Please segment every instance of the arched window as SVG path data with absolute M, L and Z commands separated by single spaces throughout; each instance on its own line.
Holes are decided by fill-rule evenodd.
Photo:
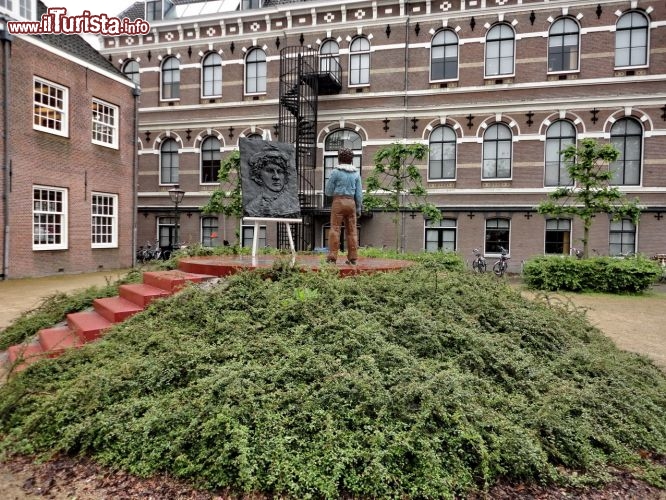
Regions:
M 488 32 L 486 36 L 485 61 L 485 75 L 488 77 L 513 74 L 514 70 L 515 36 L 514 30 L 507 24 L 499 24 L 492 27 Z
M 456 135 L 453 129 L 448 126 L 439 126 L 432 130 L 429 140 L 429 159 L 428 180 L 456 179 Z
M 448 29 L 446 30 L 441 30 L 434 35 L 431 44 L 431 73 L 430 77 L 431 81 L 450 80 L 454 80 L 458 78 L 458 38 L 454 31 Z
M 250 51 L 246 58 L 245 94 L 249 94 L 266 93 L 267 66 L 265 53 L 262 49 L 256 48 Z
M 136 85 L 140 85 L 140 67 L 138 62 L 133 59 L 129 59 L 131 60 L 126 61 L 122 68 L 122 72 Z
M 615 52 L 615 66 L 619 67 L 642 66 L 647 65 L 648 45 L 648 34 L 649 22 L 645 15 L 639 12 L 633 11 L 624 14 L 619 19 L 616 25 Z
M 571 122 L 564 120 L 558 120 L 549 126 L 546 133 L 545 158 L 545 169 L 544 186 L 571 186 L 572 182 L 568 173 L 566 163 L 563 158 L 561 153 L 567 147 L 576 143 L 576 130 Z
M 497 123 L 488 127 L 484 135 L 483 146 L 483 166 L 482 179 L 506 179 L 511 178 L 512 146 L 512 133 L 508 126 L 501 123 Z
M 179 180 L 179 166 L 178 143 L 173 139 L 167 139 L 162 142 L 160 149 L 160 184 L 178 184 Z
M 320 48 L 319 55 L 319 61 L 320 73 L 333 73 L 337 75 L 340 71 L 339 56 L 339 46 L 337 42 L 329 39 L 323 42 Z
M 200 158 L 201 156 L 201 183 L 216 183 L 218 180 L 218 173 L 220 166 L 221 155 L 220 150 L 220 141 L 215 137 L 210 136 L 203 140 L 201 147 Z
M 333 132 L 326 137 L 324 149 L 324 176 L 323 183 L 324 187 L 333 169 L 338 164 L 337 151 L 342 147 L 346 147 L 352 150 L 354 154 L 353 164 L 361 171 L 362 157 L 362 140 L 360 135 L 354 131 L 346 129 L 341 129 Z M 331 200 L 326 200 L 326 206 L 330 206 Z
M 219 54 L 212 52 L 205 56 L 202 62 L 202 81 L 201 85 L 202 91 L 202 97 L 218 97 L 222 95 L 222 59 Z
M 623 118 L 614 123 L 611 129 L 611 142 L 620 153 L 618 159 L 609 166 L 613 174 L 612 183 L 618 185 L 639 185 L 641 176 L 642 142 L 643 130 L 641 125 L 635 118 Z
M 548 72 L 557 72 L 574 71 L 578 69 L 579 63 L 579 35 L 580 31 L 578 23 L 570 18 L 562 18 L 555 21 L 552 25 L 549 32 Z
M 370 43 L 367 37 L 357 37 L 351 42 L 349 56 L 349 85 L 365 85 L 369 84 L 370 72 Z
M 162 63 L 161 80 L 161 100 L 168 100 L 179 99 L 180 95 L 179 91 L 180 83 L 180 71 L 179 62 L 176 57 L 169 57 Z

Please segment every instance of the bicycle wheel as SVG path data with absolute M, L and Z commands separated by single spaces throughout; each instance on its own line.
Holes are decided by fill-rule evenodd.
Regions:
M 493 271 L 497 276 L 502 277 L 504 273 L 505 269 L 505 265 L 500 260 L 493 265 Z

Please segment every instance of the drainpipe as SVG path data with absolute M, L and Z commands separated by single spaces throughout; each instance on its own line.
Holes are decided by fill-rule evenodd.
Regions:
M 10 249 L 9 242 L 10 234 L 9 205 L 11 165 L 10 158 L 9 130 L 10 96 L 9 63 L 12 37 L 6 29 L 6 21 L 0 18 L 0 41 L 2 42 L 3 58 L 2 78 L 3 80 L 3 133 L 4 137 L 3 160 L 3 239 L 2 272 L 0 276 L 2 280 L 8 279 L 9 269 L 9 253 Z
M 133 149 L 133 173 L 132 190 L 133 196 L 132 219 L 132 236 L 131 240 L 132 262 L 132 267 L 136 267 L 137 235 L 138 199 L 138 103 L 141 92 L 139 88 L 135 85 L 132 91 L 134 99 Z
M 408 119 L 407 115 L 408 107 L 408 89 L 409 61 L 409 42 L 410 22 L 409 9 L 410 3 L 406 1 L 405 6 L 407 13 L 405 24 L 405 40 L 404 63 L 404 85 L 403 106 L 404 110 L 403 123 L 403 140 L 407 141 L 407 135 Z M 400 252 L 404 252 L 406 243 L 405 224 L 405 213 L 403 210 L 399 210 L 398 217 L 400 217 Z M 401 193 L 401 198 L 404 197 Z M 400 204 L 402 205 L 402 199 Z

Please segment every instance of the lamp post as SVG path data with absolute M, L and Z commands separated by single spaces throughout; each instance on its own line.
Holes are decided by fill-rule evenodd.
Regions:
M 178 249 L 174 247 L 178 246 L 179 215 L 179 211 L 178 208 L 184 197 L 185 191 L 181 189 L 176 185 L 169 189 L 168 192 L 171 200 L 175 206 L 175 222 L 174 241 L 171 246 L 172 251 Z

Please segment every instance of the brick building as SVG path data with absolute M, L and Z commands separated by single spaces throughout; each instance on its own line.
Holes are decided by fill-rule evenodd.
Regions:
M 2 143 L 0 147 L 2 170 L 3 202 L 0 208 L 0 243 L 3 254 L 2 278 L 85 272 L 131 266 L 133 257 L 133 225 L 135 210 L 134 186 L 135 136 L 135 100 L 133 83 L 81 38 L 75 35 L 11 35 L 6 28 L 5 19 L 36 19 L 45 9 L 44 4 L 21 0 L 19 13 L 19 2 L 0 3 L 0 13 L 3 17 L 0 60 L 3 70 L 2 83 L 0 87 Z
M 318 86 L 316 108 L 315 154 L 306 213 L 309 247 L 325 247 L 329 211 L 322 189 L 341 140 L 353 146 L 363 177 L 370 172 L 376 150 L 395 141 L 422 142 L 432 151 L 421 167 L 431 200 L 445 217 L 436 227 L 416 214 L 405 212 L 404 247 L 409 250 L 450 249 L 470 257 L 473 247 L 483 248 L 486 256 L 498 255 L 500 247 L 508 248 L 514 264 L 533 255 L 564 254 L 581 245 L 582 223 L 578 220 L 548 218 L 536 213 L 535 206 L 559 185 L 569 183 L 558 151 L 584 137 L 613 142 L 622 154 L 613 165 L 614 181 L 630 198 L 638 197 L 645 209 L 638 224 L 597 217 L 592 229 L 591 248 L 600 255 L 639 252 L 649 255 L 666 250 L 666 4 L 652 0 L 549 0 L 474 0 L 424 1 L 368 0 L 295 2 L 234 0 L 199 2 L 174 0 L 170 2 L 138 2 L 120 15 L 149 20 L 150 34 L 103 39 L 102 53 L 141 86 L 139 125 L 138 241 L 169 243 L 177 220 L 167 191 L 177 184 L 186 192 L 179 217 L 181 241 L 211 245 L 234 240 L 239 221 L 203 215 L 200 210 L 213 188 L 220 159 L 237 147 L 239 137 L 284 135 L 281 119 L 289 91 L 282 88 L 286 47 L 317 55 Z M 393 247 L 395 239 L 390 213 L 366 213 L 359 221 L 361 245 Z M 269 224 L 261 241 L 276 246 L 278 236 Z M 241 238 L 246 244 L 253 228 L 241 228 Z

